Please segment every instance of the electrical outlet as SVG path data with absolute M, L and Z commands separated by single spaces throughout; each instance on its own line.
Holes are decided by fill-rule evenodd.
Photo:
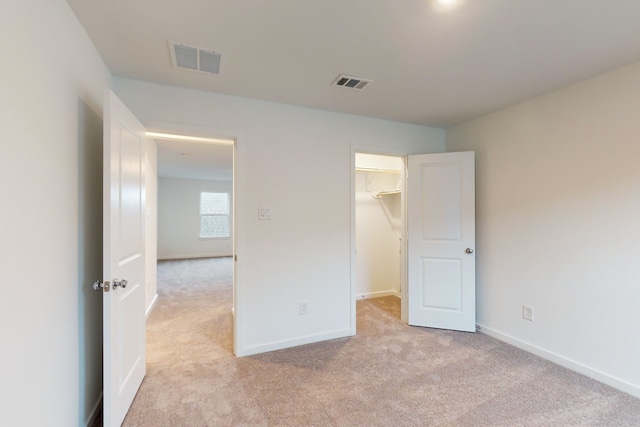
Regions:
M 533 308 L 529 306 L 523 305 L 523 310 L 522 317 L 526 320 L 533 321 L 534 317 L 534 313 Z
M 300 303 L 300 314 L 303 315 L 308 314 L 308 303 L 307 301 L 303 301 L 301 302 Z

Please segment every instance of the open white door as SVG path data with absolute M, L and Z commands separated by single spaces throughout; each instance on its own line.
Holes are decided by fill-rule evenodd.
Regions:
M 146 373 L 145 346 L 145 256 L 145 211 L 144 163 L 145 129 L 135 117 L 115 95 L 111 90 L 105 92 L 104 109 L 104 258 L 103 311 L 104 333 L 104 385 L 103 410 L 105 427 L 120 426 Z
M 473 152 L 459 152 L 408 156 L 407 202 L 408 274 L 408 321 L 410 325 L 475 332 L 475 168 Z

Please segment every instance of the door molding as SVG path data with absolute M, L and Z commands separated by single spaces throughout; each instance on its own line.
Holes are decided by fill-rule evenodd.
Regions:
M 401 150 L 396 147 L 384 146 L 372 146 L 352 144 L 350 156 L 350 270 L 350 290 L 351 300 L 350 309 L 351 331 L 354 336 L 356 333 L 356 303 L 357 299 L 356 290 L 356 226 L 355 222 L 356 214 L 356 208 L 355 204 L 356 194 L 356 179 L 355 162 L 357 153 L 397 157 L 402 158 L 404 166 L 403 175 L 401 182 L 401 190 L 402 227 L 401 235 L 402 241 L 401 246 L 402 254 L 400 266 L 401 274 L 401 295 L 406 295 L 407 289 L 407 279 L 406 256 L 407 252 L 406 231 L 406 150 Z M 401 318 L 403 322 L 407 323 L 407 313 L 406 298 L 401 298 Z
M 241 213 L 237 211 L 238 201 L 239 185 L 237 172 L 238 168 L 238 133 L 225 129 L 155 121 L 149 124 L 145 129 L 149 132 L 154 132 L 172 135 L 176 136 L 175 141 L 181 141 L 180 136 L 195 137 L 233 141 L 232 180 L 232 203 L 231 207 L 232 213 L 232 254 L 234 258 L 232 279 L 233 297 L 232 313 L 233 317 L 233 351 L 236 356 L 242 356 L 245 352 L 242 339 L 241 329 L 243 313 L 241 291 L 238 278 L 240 274 L 238 266 L 238 254 L 242 247 L 242 226 Z M 217 144 L 213 142 L 201 142 L 207 144 Z

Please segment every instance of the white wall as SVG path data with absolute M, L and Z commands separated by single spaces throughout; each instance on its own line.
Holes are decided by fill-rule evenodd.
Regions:
M 199 239 L 200 225 L 200 193 L 204 191 L 211 192 L 228 192 L 230 196 L 230 203 L 233 204 L 232 195 L 233 185 L 231 181 L 214 181 L 170 178 L 160 177 L 158 187 L 158 259 L 200 258 L 204 257 L 227 256 L 232 256 L 232 238 L 204 239 Z M 230 219 L 233 219 L 233 211 L 230 211 Z M 229 227 L 233 227 L 232 220 Z
M 447 134 L 447 151 L 475 150 L 477 154 L 477 268 L 478 321 L 484 331 L 578 370 L 640 397 L 640 342 L 636 329 L 640 322 L 640 164 L 640 62 L 451 129 Z M 522 320 L 522 304 L 534 307 L 534 322 Z
M 101 373 L 102 309 L 101 294 L 90 290 L 90 284 L 102 275 L 102 104 L 104 88 L 113 85 L 109 72 L 64 0 L 5 0 L 0 15 L 0 34 L 4 40 L 0 104 L 2 154 L 0 158 L 0 264 L 3 284 L 0 302 L 0 426 L 72 426 L 85 424 L 101 394 Z
M 402 225 L 401 195 L 398 193 L 375 197 L 381 191 L 400 189 L 402 159 L 398 157 L 374 156 L 357 153 L 356 158 L 356 167 L 379 168 L 398 171 L 397 173 L 364 171 L 356 171 L 356 187 L 355 191 L 356 205 L 356 293 L 358 298 L 366 298 L 390 295 L 400 296 L 400 241 Z M 376 160 L 387 161 L 384 165 Z M 375 161 L 366 163 L 366 159 Z
M 117 78 L 115 91 L 145 125 L 155 128 L 170 128 L 172 123 L 179 124 L 183 133 L 190 127 L 201 131 L 206 128 L 213 134 L 236 137 L 236 239 L 238 260 L 236 268 L 236 350 L 239 356 L 353 334 L 355 329 L 354 303 L 355 289 L 351 289 L 351 224 L 353 153 L 354 147 L 380 147 L 406 154 L 444 151 L 444 130 L 290 106 Z M 258 208 L 263 205 L 272 206 L 273 220 L 258 220 Z M 308 301 L 309 314 L 299 315 L 300 301 Z
M 157 299 L 157 286 L 158 218 L 158 182 L 157 159 L 157 145 L 154 140 L 148 139 L 145 146 L 145 187 L 146 209 L 145 232 L 145 276 L 146 280 L 145 297 L 146 314 L 148 317 Z

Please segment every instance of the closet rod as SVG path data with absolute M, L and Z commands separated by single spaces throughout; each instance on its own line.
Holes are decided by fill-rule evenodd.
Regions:
M 398 170 L 376 168 L 356 167 L 355 169 L 356 171 L 367 172 L 379 172 L 386 173 L 399 174 L 402 172 Z

